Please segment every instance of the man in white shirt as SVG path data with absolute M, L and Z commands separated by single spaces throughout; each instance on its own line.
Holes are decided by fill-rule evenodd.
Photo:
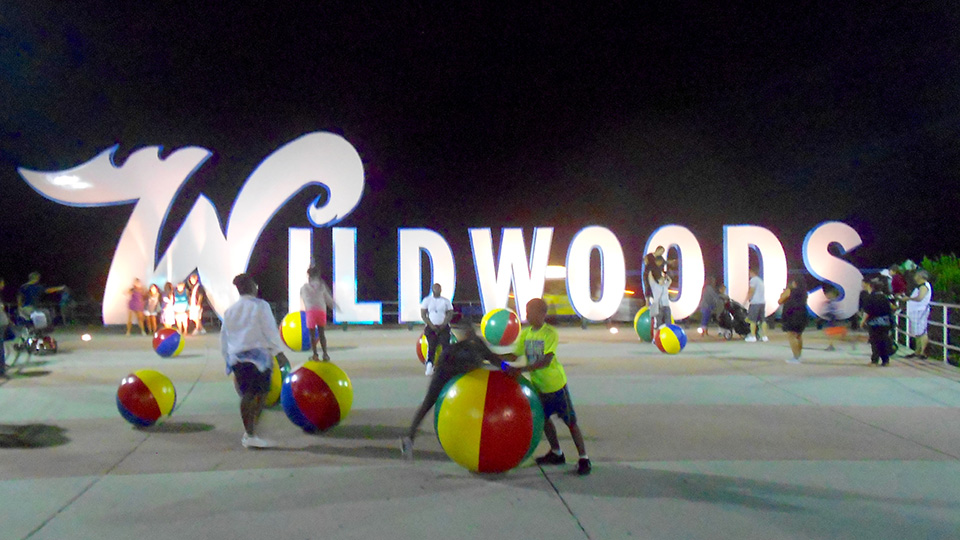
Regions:
M 450 328 L 449 324 L 454 314 L 453 306 L 450 300 L 441 296 L 441 284 L 435 283 L 432 287 L 432 295 L 427 296 L 421 303 L 421 316 L 427 326 L 424 331 L 428 344 L 428 353 L 426 359 L 425 375 L 432 375 L 434 368 L 434 359 L 438 346 L 443 347 L 448 346 L 450 342 Z
M 273 360 L 275 355 L 280 365 L 289 364 L 282 350 L 283 346 L 276 320 L 268 303 L 256 297 L 258 286 L 249 274 L 243 273 L 235 277 L 233 282 L 241 296 L 239 301 L 224 312 L 220 337 L 222 354 L 225 361 L 227 374 L 234 373 L 236 389 L 241 397 L 240 410 L 245 432 L 240 440 L 245 448 L 266 448 L 275 446 L 274 442 L 257 436 L 255 431 L 270 385 Z
M 755 342 L 759 339 L 764 342 L 768 341 L 767 333 L 768 327 L 765 314 L 765 296 L 764 283 L 756 269 L 751 268 L 748 275 L 750 275 L 748 297 L 749 301 L 748 314 L 748 321 L 750 325 L 750 333 L 744 340 L 748 342 Z

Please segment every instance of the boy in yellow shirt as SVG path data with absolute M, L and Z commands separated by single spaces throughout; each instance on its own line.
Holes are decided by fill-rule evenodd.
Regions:
M 523 372 L 530 372 L 531 381 L 538 392 L 544 411 L 544 433 L 552 449 L 546 454 L 536 459 L 537 465 L 560 465 L 566 463 L 551 416 L 556 414 L 568 427 L 579 454 L 577 473 L 581 475 L 590 474 L 592 466 L 586 452 L 583 437 L 577 422 L 576 415 L 567 385 L 567 379 L 563 368 L 556 358 L 556 350 L 558 343 L 558 332 L 553 326 L 546 323 L 547 305 L 543 299 L 536 298 L 529 301 L 526 306 L 528 325 L 522 329 L 513 353 L 499 355 L 506 362 L 513 362 L 522 355 L 526 357 L 527 365 L 520 367 L 512 367 L 505 363 L 501 365 L 508 375 L 516 377 Z

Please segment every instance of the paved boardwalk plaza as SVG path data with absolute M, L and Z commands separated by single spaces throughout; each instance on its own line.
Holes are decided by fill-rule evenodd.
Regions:
M 767 344 L 692 339 L 678 356 L 665 356 L 626 329 L 616 336 L 601 328 L 563 328 L 559 350 L 595 470 L 587 478 L 573 475 L 573 465 L 540 469 L 530 461 L 504 475 L 471 475 L 447 458 L 434 435 L 431 419 L 424 423 L 413 463 L 401 460 L 397 442 L 428 384 L 413 353 L 418 333 L 405 329 L 359 328 L 328 333 L 332 357 L 351 377 L 355 391 L 353 411 L 345 423 L 318 437 L 301 432 L 278 409 L 265 412 L 262 430 L 283 447 L 260 451 L 243 449 L 237 397 L 223 367 L 216 334 L 188 338 L 182 356 L 162 360 L 150 349 L 149 338 L 119 336 L 100 329 L 89 343 L 79 340 L 79 331 L 57 330 L 62 352 L 37 360 L 0 386 L 0 539 L 354 538 L 671 539 L 823 538 L 907 539 L 960 538 L 960 389 L 956 369 L 895 359 L 889 368 L 870 367 L 865 343 L 829 352 L 815 331 L 809 334 L 803 365 L 785 364 L 789 351 L 783 335 L 775 333 Z M 116 411 L 115 394 L 120 378 L 141 367 L 161 370 L 175 382 L 178 408 L 165 423 L 146 430 L 133 429 Z M 569 457 L 577 455 L 563 426 L 560 439 Z M 295 366 L 307 359 L 300 353 L 290 355 Z

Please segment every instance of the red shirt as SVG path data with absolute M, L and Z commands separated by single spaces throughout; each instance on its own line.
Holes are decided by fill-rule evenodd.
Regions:
M 894 274 L 892 277 L 892 281 L 891 286 L 893 294 L 906 294 L 906 281 L 904 277 L 900 274 Z

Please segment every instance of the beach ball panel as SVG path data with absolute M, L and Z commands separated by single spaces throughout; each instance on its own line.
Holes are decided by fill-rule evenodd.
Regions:
M 338 366 L 329 362 L 325 362 L 307 361 L 303 367 L 310 370 L 323 380 L 337 401 L 339 412 L 340 419 L 346 418 L 352 408 L 353 392 L 351 381 L 345 372 Z
M 300 377 L 301 381 L 294 388 L 293 394 L 300 411 L 310 424 L 320 430 L 325 430 L 339 423 L 341 417 L 339 404 L 331 388 L 322 378 L 310 369 L 301 369 L 295 376 Z
M 168 377 L 156 371 L 150 370 L 138 370 L 135 374 L 149 390 L 153 397 L 162 417 L 171 414 L 176 402 L 176 394 L 174 386 Z
M 532 383 L 526 378 L 521 376 L 516 379 L 520 385 L 522 394 L 526 399 L 531 410 L 532 432 L 528 450 L 521 461 L 521 463 L 527 459 L 533 454 L 540 442 L 543 432 L 545 420 L 542 404 L 539 398 L 539 395 Z
M 449 457 L 462 466 L 472 471 L 479 471 L 479 451 L 481 439 L 483 408 L 486 396 L 488 374 L 487 370 L 476 370 L 460 377 L 455 388 L 450 388 L 437 415 L 437 434 L 441 444 Z
M 499 472 L 508 470 L 518 465 L 528 451 L 532 437 L 532 420 L 528 401 L 512 380 L 501 372 L 488 372 L 488 376 L 480 441 L 478 467 L 478 472 Z M 497 448 L 497 452 L 485 451 L 491 447 Z
M 122 383 L 117 392 L 117 400 L 118 408 L 125 419 L 138 425 L 149 426 L 162 416 L 161 411 L 148 386 L 137 376 L 128 376 Z

